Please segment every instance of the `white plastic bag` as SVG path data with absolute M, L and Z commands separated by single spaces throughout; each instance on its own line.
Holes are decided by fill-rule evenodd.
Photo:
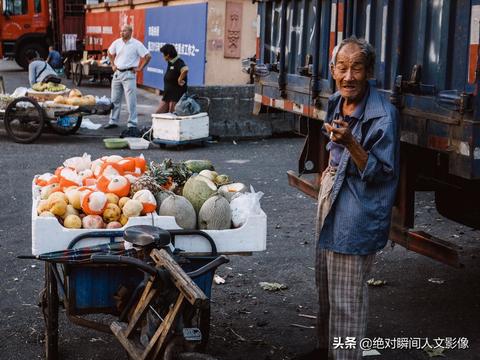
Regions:
M 260 198 L 265 194 L 262 192 L 255 192 L 252 186 L 250 186 L 250 193 L 243 193 L 236 196 L 231 200 L 230 206 L 232 214 L 232 222 L 234 227 L 237 228 L 243 226 L 246 222 L 248 217 L 253 214 L 261 214 Z
M 88 169 L 90 169 L 91 163 L 91 157 L 89 154 L 85 153 L 80 157 L 73 157 L 65 160 L 63 164 L 66 167 L 72 168 L 76 170 L 78 172 Z

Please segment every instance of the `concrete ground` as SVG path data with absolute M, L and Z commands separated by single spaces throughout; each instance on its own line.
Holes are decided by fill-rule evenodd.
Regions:
M 304 141 L 298 137 L 252 141 L 212 143 L 205 147 L 188 147 L 182 151 L 152 148 L 143 152 L 147 159 L 159 161 L 165 158 L 182 159 L 210 159 L 220 171 L 265 193 L 261 203 L 268 217 L 267 250 L 250 256 L 231 256 L 231 262 L 217 271 L 226 280 L 225 284 L 213 286 L 211 331 L 208 352 L 220 359 L 291 359 L 293 355 L 311 349 L 315 343 L 314 320 L 300 315 L 315 315 L 316 303 L 313 268 L 315 247 L 314 224 L 315 203 L 287 184 L 286 171 L 295 168 Z M 397 350 L 382 348 L 381 340 L 403 338 L 428 338 L 431 345 L 447 338 L 467 338 L 468 349 L 447 349 L 443 354 L 446 360 L 480 360 L 480 232 L 445 219 L 437 213 L 430 193 L 418 193 L 416 201 L 416 227 L 462 246 L 461 259 L 466 267 L 455 269 L 390 244 L 377 255 L 372 277 L 388 282 L 382 287 L 370 287 L 370 305 L 368 338 L 375 339 L 380 355 L 364 358 L 392 360 L 422 360 L 430 358 L 424 350 L 414 348 Z M 100 138 L 111 134 L 101 130 L 94 132 L 81 131 L 78 135 L 65 137 L 45 133 L 35 144 L 23 145 L 9 141 L 0 123 L 0 147 L 2 170 L 0 174 L 0 280 L 0 360 L 43 359 L 44 327 L 42 314 L 37 305 L 39 292 L 43 285 L 43 264 L 36 261 L 16 259 L 17 255 L 31 253 L 31 181 L 34 175 L 54 169 L 66 158 L 88 152 L 95 158 L 107 154 L 136 155 L 135 150 L 106 150 Z M 67 320 L 62 309 L 60 316 L 60 358 L 64 360 L 83 359 L 127 359 L 126 354 L 113 336 L 77 326 Z M 26 83 L 26 73 L 3 67 L 1 71 L 9 90 Z M 147 123 L 149 111 L 155 104 L 155 96 L 139 91 L 139 104 L 143 106 L 141 121 Z M 258 285 L 262 281 L 283 283 L 289 288 L 278 292 L 267 292 Z M 81 88 L 85 93 L 108 94 L 108 88 L 90 86 Z M 95 117 L 92 121 L 106 124 L 107 117 Z

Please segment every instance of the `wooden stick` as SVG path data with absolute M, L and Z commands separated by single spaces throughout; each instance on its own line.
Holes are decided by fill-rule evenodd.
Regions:
M 164 249 L 154 249 L 151 255 L 152 259 L 156 262 L 157 266 L 162 266 L 168 271 L 175 285 L 183 294 L 189 303 L 198 307 L 204 307 L 208 305 L 208 297 L 203 292 L 173 259 Z

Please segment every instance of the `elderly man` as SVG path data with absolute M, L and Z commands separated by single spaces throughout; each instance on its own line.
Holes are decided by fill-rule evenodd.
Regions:
M 124 25 L 121 30 L 121 38 L 114 41 L 108 49 L 108 53 L 114 74 L 113 74 L 111 94 L 111 100 L 114 106 L 110 116 L 110 122 L 103 128 L 108 129 L 117 128 L 120 116 L 121 105 L 123 94 L 125 95 L 129 115 L 128 122 L 128 129 L 121 135 L 127 137 L 134 137 L 139 135 L 139 131 L 137 128 L 137 114 L 136 105 L 137 101 L 136 92 L 136 73 L 141 72 L 151 59 L 151 55 L 142 43 L 136 39 L 132 37 L 132 25 Z
M 335 49 L 331 63 L 331 73 L 338 91 L 330 99 L 324 127 L 330 140 L 327 146 L 329 153 L 329 165 L 322 175 L 318 201 L 317 227 L 319 238 L 316 257 L 316 279 L 318 290 L 319 309 L 317 319 L 319 347 L 309 354 L 302 355 L 299 359 L 316 359 L 355 360 L 363 358 L 359 341 L 366 336 L 368 297 L 366 281 L 376 253 L 385 246 L 388 239 L 391 213 L 395 197 L 399 174 L 399 119 L 397 110 L 366 81 L 373 75 L 375 59 L 374 48 L 364 40 L 352 37 L 342 41 Z

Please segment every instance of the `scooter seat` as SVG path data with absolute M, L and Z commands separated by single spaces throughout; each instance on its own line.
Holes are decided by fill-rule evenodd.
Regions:
M 137 246 L 147 246 L 153 244 L 156 246 L 154 247 L 162 248 L 167 247 L 171 242 L 171 237 L 169 232 L 161 228 L 149 225 L 134 225 L 136 226 L 131 226 L 125 229 L 124 234 L 124 240 Z

